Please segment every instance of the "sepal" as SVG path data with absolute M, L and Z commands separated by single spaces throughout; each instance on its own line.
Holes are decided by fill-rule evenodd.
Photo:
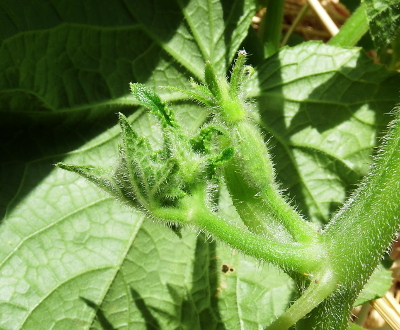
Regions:
M 205 65 L 205 81 L 207 86 L 209 90 L 218 102 L 221 102 L 223 98 L 223 95 L 221 83 L 214 70 L 212 65 L 208 60 Z
M 247 58 L 247 54 L 245 50 L 240 50 L 236 59 L 235 64 L 232 70 L 230 81 L 230 90 L 229 95 L 234 99 L 239 99 L 240 94 L 242 86 L 254 73 L 254 68 L 250 66 L 245 64 Z
M 114 180 L 111 174 L 111 170 L 107 170 L 100 167 L 96 167 L 91 165 L 75 165 L 67 164 L 60 162 L 54 165 L 68 171 L 78 174 L 94 184 L 108 193 L 113 197 L 121 201 L 122 203 L 126 201 L 124 196 L 120 190 L 117 183 Z M 137 203 L 134 207 L 140 207 Z
M 207 87 L 199 84 L 195 83 L 193 79 L 191 79 L 191 83 L 193 90 L 187 90 L 179 88 L 167 86 L 164 86 L 161 88 L 180 92 L 187 95 L 189 98 L 202 104 L 209 107 L 214 107 L 218 105 L 218 103 Z
M 131 92 L 135 96 L 139 103 L 149 109 L 151 113 L 155 114 L 160 120 L 164 128 L 165 127 L 169 126 L 172 127 L 178 127 L 176 122 L 172 111 L 159 97 L 153 90 L 140 83 L 130 83 Z

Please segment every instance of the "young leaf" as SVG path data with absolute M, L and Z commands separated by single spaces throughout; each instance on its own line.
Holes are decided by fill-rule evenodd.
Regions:
M 210 93 L 209 89 L 204 86 L 196 84 L 197 83 L 191 82 L 192 88 L 196 91 L 190 90 L 186 90 L 169 86 L 163 86 L 164 89 L 166 89 L 179 92 L 185 94 L 191 99 L 199 102 L 207 106 L 211 107 L 216 106 L 216 102 L 213 95 Z
M 221 102 L 223 98 L 223 94 L 222 87 L 223 89 L 222 83 L 217 76 L 211 63 L 207 62 L 205 66 L 205 72 L 204 77 L 207 87 L 212 94 L 218 102 Z
M 110 172 L 100 167 L 96 167 L 91 165 L 82 165 L 80 166 L 61 163 L 57 163 L 56 166 L 62 169 L 76 173 L 93 183 L 117 199 L 122 200 L 122 196 L 121 192 L 111 176 Z M 136 207 L 139 205 L 135 205 Z
M 235 58 L 235 63 L 233 69 L 230 80 L 230 96 L 235 99 L 238 99 L 238 95 L 240 90 L 241 85 L 245 82 L 245 76 L 246 69 L 245 65 L 247 53 L 243 50 L 240 50 L 236 59 Z
M 162 102 L 158 95 L 152 90 L 141 84 L 135 83 L 131 83 L 130 86 L 132 93 L 139 102 L 153 113 L 157 115 L 161 121 L 164 128 L 168 126 L 173 127 L 177 126 L 175 119 L 171 110 L 166 106 L 165 102 Z

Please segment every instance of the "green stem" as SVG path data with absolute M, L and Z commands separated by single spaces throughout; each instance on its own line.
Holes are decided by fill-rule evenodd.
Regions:
M 197 226 L 236 249 L 241 251 L 260 260 L 264 260 L 272 263 L 286 270 L 299 273 L 312 273 L 321 262 L 322 256 L 320 244 L 316 242 L 314 244 L 286 243 L 282 243 L 270 240 L 243 229 L 237 227 L 229 223 L 229 219 L 224 219 L 210 209 L 207 205 L 206 189 L 203 185 L 199 185 L 195 191 L 189 196 L 185 197 L 179 207 L 175 208 L 164 207 L 151 210 L 151 215 L 157 219 L 176 222 L 183 224 L 192 224 Z
M 270 241 L 263 238 L 250 232 L 237 228 L 230 224 L 225 220 L 211 213 L 199 212 L 196 223 L 202 228 L 211 234 L 246 254 L 254 257 L 260 260 L 264 260 L 272 263 L 284 269 L 302 273 L 312 272 L 319 264 L 318 252 L 319 248 L 316 246 L 304 246 L 298 243 L 288 244 L 279 243 Z
M 312 245 L 307 245 L 296 243 L 287 244 L 275 242 L 263 238 L 250 232 L 236 227 L 231 224 L 225 219 L 223 219 L 204 206 L 204 197 L 200 191 L 194 198 L 192 205 L 189 207 L 190 215 L 199 227 L 233 247 L 243 252 L 260 260 L 264 260 L 272 263 L 284 269 L 294 271 L 300 273 L 309 273 L 316 269 L 320 263 L 322 256 L 320 246 L 316 243 Z
M 286 312 L 264 330 L 282 330 L 287 329 L 306 315 L 335 290 L 337 289 L 337 282 L 335 276 L 329 267 L 328 263 L 324 264 L 328 266 L 326 270 L 321 271 L 313 276 L 311 283 L 299 299 L 285 311 Z M 310 330 L 308 328 L 303 330 Z
M 268 202 L 273 208 L 273 216 L 275 219 L 279 219 L 282 224 L 290 234 L 291 234 L 295 241 L 306 244 L 318 241 L 319 232 L 314 228 L 306 221 L 286 202 L 284 197 L 279 193 L 277 189 L 264 190 L 260 197 L 265 201 L 269 201 Z
M 268 0 L 267 7 L 267 12 L 263 17 L 260 25 L 259 34 L 262 41 L 265 47 L 265 58 L 269 57 L 278 51 L 280 47 L 281 32 L 282 26 L 282 22 L 284 11 L 284 0 Z
M 231 142 L 235 147 L 235 157 L 225 167 L 226 182 L 236 208 L 243 221 L 252 232 L 259 234 L 264 231 L 268 235 L 278 237 L 282 240 L 293 241 L 308 244 L 318 241 L 318 234 L 281 196 L 274 180 L 273 166 L 266 146 L 257 127 L 249 121 L 243 121 L 236 124 L 231 130 Z
M 378 263 L 380 258 L 391 242 L 394 235 L 399 227 L 400 201 L 400 122 L 397 118 L 393 123 L 389 133 L 385 138 L 385 144 L 378 154 L 377 160 L 364 181 L 345 207 L 332 219 L 323 235 L 331 241 L 332 249 L 337 263 L 348 268 L 352 272 L 373 271 Z M 348 280 L 347 274 L 343 274 L 343 282 Z M 358 260 L 363 260 L 362 264 Z
M 346 22 L 340 29 L 338 34 L 331 39 L 327 44 L 337 46 L 344 47 L 354 47 L 357 43 L 368 30 L 369 28 L 368 21 L 366 13 L 366 5 L 364 1 L 354 12 L 351 16 Z
M 286 228 L 273 215 L 276 213 L 270 203 L 265 201 L 264 196 L 260 196 L 260 192 L 247 184 L 243 176 L 238 174 L 240 169 L 234 165 L 236 164 L 232 164 L 225 169 L 225 176 L 229 191 L 232 197 L 234 205 L 243 222 L 250 231 L 267 239 L 278 240 L 288 242 L 293 242 L 295 241 Z
M 384 146 L 378 154 L 377 159 L 370 172 L 349 201 L 336 215 L 325 230 L 323 234 L 327 243 L 327 249 L 337 274 L 340 291 L 327 299 L 317 308 L 311 312 L 307 319 L 310 324 L 316 324 L 323 321 L 327 329 L 346 329 L 351 307 L 358 294 L 378 264 L 383 254 L 388 248 L 399 228 L 400 201 L 400 125 L 397 118 L 385 140 Z

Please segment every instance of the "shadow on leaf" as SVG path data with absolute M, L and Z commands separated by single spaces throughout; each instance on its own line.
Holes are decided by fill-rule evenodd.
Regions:
M 159 307 L 151 306 L 147 303 L 138 290 L 142 290 L 142 287 L 136 290 L 131 287 L 130 290 L 133 301 L 145 322 L 146 330 L 165 329 L 167 323 L 169 327 L 179 326 L 176 329 L 187 330 L 198 330 L 202 329 L 211 330 L 226 330 L 220 315 L 217 296 L 218 278 L 219 272 L 217 268 L 216 249 L 216 241 L 210 242 L 206 241 L 204 234 L 200 234 L 196 240 L 196 244 L 193 254 L 193 260 L 191 279 L 186 283 L 178 284 L 166 283 L 166 289 L 171 297 L 167 300 L 171 302 L 173 307 L 167 309 Z
M 146 303 L 139 293 L 139 292 L 132 288 L 130 288 L 131 293 L 133 301 L 140 312 L 142 316 L 146 323 L 146 329 L 149 330 L 157 330 L 161 329 L 161 328 L 158 321 L 157 320 L 153 315 Z
M 100 308 L 100 306 L 90 300 L 83 297 L 80 297 L 86 304 L 94 310 L 97 318 L 102 328 L 102 329 L 107 330 L 117 330 L 117 329 L 113 327 L 113 325 L 109 322 L 104 314 L 104 313 Z

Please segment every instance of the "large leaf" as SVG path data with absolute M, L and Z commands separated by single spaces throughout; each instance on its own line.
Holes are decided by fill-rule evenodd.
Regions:
M 78 120 L 85 116 L 98 116 L 111 111 L 115 113 L 117 107 L 135 104 L 129 93 L 129 81 L 146 83 L 157 89 L 161 85 L 184 86 L 191 75 L 201 79 L 205 61 L 212 61 L 219 72 L 225 73 L 248 28 L 254 9 L 251 0 L 214 2 L 202 0 L 148 1 L 84 1 L 60 1 L 50 4 L 45 1 L 22 1 L 0 2 L 0 59 L 0 107 L 7 116 L 3 116 L 3 124 L 14 123 L 14 118 L 43 120 L 43 117 L 67 116 L 69 121 Z
M 251 1 L 159 1 L 140 1 L 88 2 L 68 1 L 50 5 L 44 1 L 0 2 L 1 29 L 0 66 L 0 95 L 3 127 L 1 135 L 1 213 L 3 218 L 0 228 L 1 245 L 0 262 L 0 329 L 60 329 L 117 328 L 138 329 L 182 327 L 188 329 L 238 327 L 244 322 L 264 324 L 281 313 L 291 299 L 292 283 L 287 276 L 266 265 L 261 269 L 257 261 L 232 252 L 230 248 L 208 240 L 194 231 L 184 232 L 182 240 L 168 228 L 147 221 L 142 228 L 143 216 L 111 199 L 75 175 L 54 169 L 51 165 L 60 160 L 70 163 L 108 166 L 115 162 L 119 132 L 115 111 L 133 110 L 136 103 L 129 95 L 129 81 L 140 81 L 156 88 L 160 85 L 181 86 L 187 84 L 189 76 L 201 78 L 205 61 L 211 60 L 222 75 L 226 72 L 236 50 L 246 34 L 254 8 Z M 143 116 L 139 110 L 130 119 L 138 133 L 147 135 L 151 143 L 157 146 L 160 137 L 158 128 L 151 116 Z M 188 129 L 198 127 L 207 115 L 197 105 L 182 103 L 175 106 L 179 111 L 178 115 Z M 278 302 L 272 313 L 267 315 L 247 307 L 249 299 L 257 306 L 268 300 Z M 177 97 L 160 89 L 167 101 Z
M 221 74 L 225 74 L 236 51 L 246 34 L 254 8 L 251 1 L 162 0 L 136 1 L 91 2 L 68 1 L 50 5 L 47 1 L 0 1 L 1 44 L 0 49 L 0 104 L 2 115 L 0 174 L 0 211 L 4 218 L 0 226 L 0 328 L 5 329 L 175 329 L 252 329 L 269 324 L 295 297 L 293 283 L 281 271 L 237 253 L 228 247 L 189 229 L 183 231 L 181 239 L 170 229 L 143 219 L 140 214 L 121 205 L 73 174 L 53 169 L 52 164 L 61 161 L 74 164 L 111 165 L 116 161 L 119 133 L 115 111 L 134 111 L 137 105 L 128 94 L 129 82 L 141 82 L 158 89 L 159 85 L 185 86 L 190 75 L 201 79 L 205 61 L 211 60 Z M 311 44 L 283 51 L 260 66 L 249 89 L 263 115 L 265 129 L 276 136 L 273 150 L 280 180 L 311 219 L 325 219 L 331 209 L 343 200 L 347 188 L 364 172 L 377 131 L 387 120 L 382 117 L 394 104 L 397 96 L 398 74 L 386 74 L 356 51 Z M 179 100 L 180 95 L 159 89 L 164 99 L 170 101 L 179 119 L 189 130 L 198 127 L 204 120 L 206 113 L 196 105 Z M 156 147 L 161 135 L 152 118 L 139 110 L 129 117 L 139 135 L 146 135 Z M 313 106 L 336 106 L 348 116 L 339 111 L 324 120 Z M 221 211 L 237 218 L 226 193 L 220 197 Z M 361 139 L 356 147 L 342 142 L 357 132 Z M 331 190 L 335 195 L 319 198 L 319 192 Z M 376 93 L 356 92 L 375 85 Z M 330 142 L 332 147 L 321 148 L 321 141 Z M 334 139 L 334 130 L 338 129 L 341 139 Z M 342 76 L 338 87 L 334 82 Z
M 279 54 L 268 60 L 258 68 L 258 79 L 253 80 L 249 86 L 249 93 L 255 97 L 262 117 L 262 126 L 273 138 L 271 142 L 271 152 L 276 155 L 274 159 L 279 180 L 290 192 L 302 212 L 311 220 L 317 223 L 326 223 L 329 217 L 346 198 L 349 192 L 366 172 L 371 161 L 370 155 L 377 141 L 380 132 L 391 118 L 387 114 L 398 100 L 398 91 L 400 87 L 400 76 L 396 73 L 387 71 L 381 66 L 376 65 L 359 50 L 343 49 L 318 43 L 306 43 L 293 48 L 282 50 Z

